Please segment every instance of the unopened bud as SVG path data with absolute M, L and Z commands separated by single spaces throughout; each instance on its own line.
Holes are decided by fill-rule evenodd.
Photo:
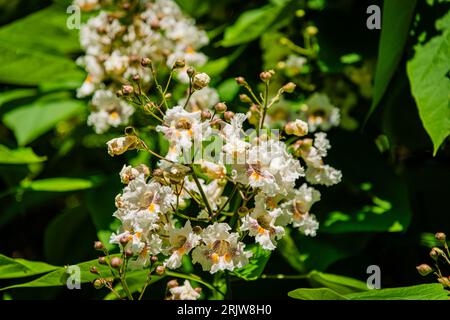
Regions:
M 143 67 L 147 67 L 151 65 L 152 62 L 151 59 L 147 58 L 142 58 L 141 60 L 141 64 Z
M 180 58 L 176 60 L 173 67 L 175 69 L 180 68 L 184 68 L 186 64 L 185 65 L 185 60 L 186 59 Z
M 194 289 L 199 295 L 202 291 L 202 288 L 200 287 L 198 287 Z
M 274 73 L 272 69 L 271 71 L 265 71 L 261 72 L 259 76 L 262 81 L 265 82 L 269 81 L 273 74 Z
M 102 242 L 100 241 L 95 241 L 94 244 L 94 249 L 97 250 L 103 250 L 104 248 L 104 246 Z
M 442 284 L 444 286 L 450 288 L 450 279 L 444 276 L 439 278 L 438 277 L 438 282 Z
M 235 79 L 236 83 L 240 86 L 243 86 L 247 84 L 247 83 L 245 79 L 246 78 L 240 77 L 236 77 Z
M 115 268 L 119 268 L 122 264 L 122 259 L 121 259 L 117 257 L 113 257 L 111 260 L 110 265 L 111 263 L 111 267 Z
M 162 169 L 158 168 L 156 169 L 154 169 L 152 173 L 152 176 L 157 177 L 163 177 L 164 173 L 164 171 Z
M 135 136 L 129 135 L 123 137 L 115 138 L 107 142 L 108 151 L 108 155 L 113 156 L 122 154 L 128 150 L 131 150 L 136 149 L 139 143 L 139 139 Z
M 259 112 L 259 108 L 258 105 L 254 104 L 252 104 L 249 109 L 251 113 L 257 113 Z
M 128 95 L 132 93 L 133 93 L 134 89 L 131 85 L 123 85 L 122 87 L 122 91 L 123 95 Z
M 123 97 L 123 93 L 122 90 L 117 90 L 116 92 L 116 96 L 119 98 Z
M 195 69 L 192 67 L 188 67 L 186 71 L 189 77 L 192 77 L 195 73 Z
M 306 12 L 304 11 L 306 10 L 300 9 L 296 11 L 295 14 L 296 16 L 300 18 L 304 16 L 305 16 Z
M 284 92 L 291 93 L 295 90 L 296 86 L 297 85 L 292 82 L 288 82 L 290 83 L 285 84 L 282 88 Z
M 103 256 L 98 258 L 98 263 L 102 265 L 106 265 L 107 261 L 106 263 L 106 257 Z
M 209 83 L 210 81 L 210 77 L 205 73 L 198 73 L 194 75 L 192 83 L 193 87 L 195 90 L 199 90 L 206 87 Z
M 201 112 L 201 118 L 203 121 L 211 119 L 211 115 L 212 116 L 210 111 L 206 110 L 205 110 Z
M 243 206 L 238 209 L 238 214 L 241 216 L 246 216 L 244 215 L 248 214 L 249 210 L 247 207 Z
M 167 287 L 170 288 L 174 288 L 179 286 L 179 284 L 177 280 L 176 279 L 172 279 L 174 280 L 170 280 L 167 284 Z
M 301 120 L 298 119 L 292 122 L 288 122 L 285 126 L 284 131 L 289 135 L 295 135 L 301 137 L 307 134 L 308 132 L 308 124 L 305 122 Z
M 127 258 L 128 256 L 128 258 L 133 256 L 133 251 L 130 249 L 126 249 L 124 253 Z
M 124 236 L 121 236 L 119 240 L 120 244 L 124 246 L 128 243 L 130 239 L 129 240 L 129 236 L 126 235 L 122 235 Z
M 104 282 L 103 279 L 96 279 L 93 284 L 95 289 L 100 289 L 104 286 Z
M 227 107 L 225 103 L 224 102 L 220 102 L 216 104 L 214 108 L 217 113 L 222 113 L 226 111 L 227 109 Z
M 439 241 L 444 243 L 446 240 L 446 234 L 442 232 L 439 232 L 435 234 L 435 239 Z
M 439 257 L 439 256 L 443 254 L 443 251 L 440 249 L 436 247 L 435 247 L 431 249 L 430 253 L 430 257 L 435 261 L 437 261 Z
M 94 266 L 93 265 L 90 269 L 90 273 L 96 274 L 100 274 L 99 273 L 96 267 Z
M 202 228 L 199 226 L 194 226 L 193 228 L 193 232 L 196 234 L 200 234 L 202 232 Z
M 422 276 L 426 276 L 434 271 L 433 270 L 428 264 L 422 264 L 416 267 L 416 268 L 420 275 Z
M 165 270 L 165 267 L 161 265 L 156 268 L 156 272 L 159 276 L 160 275 L 164 274 Z
M 154 256 L 150 256 L 152 257 L 150 258 L 152 263 L 154 263 L 158 261 L 158 257 L 156 255 L 152 255 Z
M 246 94 L 240 94 L 239 97 L 241 102 L 246 103 L 252 103 L 252 101 L 248 95 Z
M 306 33 L 311 36 L 313 36 L 317 35 L 318 31 L 317 27 L 313 26 L 308 26 L 306 29 Z
M 225 121 L 229 121 L 234 117 L 235 113 L 231 111 L 227 111 L 224 113 L 224 117 Z

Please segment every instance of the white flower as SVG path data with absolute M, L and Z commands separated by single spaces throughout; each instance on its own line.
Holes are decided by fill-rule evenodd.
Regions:
M 320 93 L 314 93 L 305 103 L 301 108 L 302 115 L 309 126 L 309 130 L 313 132 L 319 129 L 326 131 L 334 127 L 339 125 L 340 120 L 340 116 L 339 109 L 332 105 L 327 95 Z
M 144 178 L 148 176 L 150 174 L 150 170 L 146 165 L 142 164 L 139 165 L 135 167 L 129 166 L 124 165 L 119 175 L 120 175 L 121 181 L 122 183 L 127 184 L 132 180 L 143 174 Z
M 319 223 L 314 215 L 308 214 L 304 214 L 300 220 L 301 221 L 294 221 L 293 226 L 297 228 L 303 233 L 307 236 L 311 236 L 312 237 L 316 236 L 316 233 L 319 227 Z
M 309 213 L 313 204 L 319 201 L 321 196 L 319 191 L 311 187 L 309 187 L 305 182 L 300 188 L 295 190 L 290 196 L 289 194 L 289 200 L 281 205 L 281 210 L 282 208 L 284 216 L 280 218 L 280 224 L 282 219 L 284 224 L 293 223 L 297 223 L 301 221 L 303 216 Z
M 98 9 L 100 8 L 99 0 L 74 0 L 73 4 L 79 6 L 81 10 L 86 12 Z
M 308 124 L 302 120 L 296 119 L 295 121 L 287 123 L 285 127 L 285 130 L 288 135 L 295 135 L 301 137 L 307 134 L 308 132 Z
M 159 216 L 160 214 L 168 212 L 176 201 L 176 197 L 170 187 L 162 185 L 155 181 L 146 182 L 142 174 L 130 182 L 124 189 L 122 194 L 116 197 L 116 201 L 117 211 L 113 214 L 117 218 L 126 226 L 130 225 L 134 228 L 138 227 L 144 230 L 153 230 L 158 228 Z
M 329 140 L 327 138 L 327 134 L 324 132 L 317 132 L 319 133 L 315 133 L 314 146 L 318 151 L 318 154 L 322 157 L 326 157 L 327 155 L 328 149 L 332 148 L 331 147 Z
M 289 55 L 286 60 L 284 64 L 286 69 L 288 73 L 292 75 L 296 75 L 301 72 L 302 68 L 306 64 L 307 60 L 305 57 L 294 55 Z
M 306 173 L 306 179 L 309 183 L 314 184 L 321 184 L 327 186 L 331 186 L 336 184 L 340 182 L 342 178 L 342 172 L 328 165 L 323 164 L 317 167 L 312 167 L 308 166 Z
M 253 211 L 250 215 L 246 215 L 242 220 L 242 224 L 240 228 L 241 231 L 249 231 L 249 235 L 255 237 L 255 241 L 261 245 L 263 249 L 269 250 L 273 250 L 276 248 L 277 240 L 283 237 L 285 231 L 283 227 L 275 224 L 278 217 L 282 214 L 282 210 L 279 207 L 269 211 L 266 207 L 265 198 L 264 194 L 258 193 L 255 197 L 255 207 Z
M 238 172 L 237 181 L 244 184 L 248 184 L 254 188 L 259 188 L 268 196 L 274 196 L 278 194 L 286 195 L 294 188 L 296 180 L 305 174 L 301 166 L 299 161 L 293 158 L 291 154 L 287 152 L 285 144 L 283 142 L 272 139 L 265 141 L 260 141 L 249 149 L 247 163 L 245 166 L 245 173 L 242 173 L 242 169 L 238 167 Z
M 244 266 L 248 264 L 248 260 L 253 254 L 249 251 L 244 251 L 245 245 L 239 241 L 239 234 L 228 232 L 231 228 L 228 224 L 216 222 L 202 231 L 201 236 L 203 243 L 194 249 L 192 255 L 192 259 L 193 263 L 200 263 L 204 271 L 210 271 L 212 274 L 222 270 L 233 270 Z
M 183 286 L 177 286 L 169 289 L 171 296 L 168 298 L 171 300 L 196 300 L 201 296 L 198 292 L 193 289 L 189 281 L 185 280 Z
M 201 186 L 206 196 L 208 202 L 213 211 L 215 210 L 223 203 L 224 199 L 222 195 L 224 188 L 224 183 L 217 179 L 211 181 L 210 183 L 206 184 L 203 179 L 198 179 Z M 185 179 L 184 186 L 188 191 L 195 193 L 200 194 L 200 190 L 198 188 L 195 182 L 190 180 L 187 176 Z M 182 197 L 186 198 L 190 198 L 190 194 L 184 193 L 183 192 Z
M 117 127 L 120 125 L 128 123 L 129 117 L 134 113 L 134 109 L 124 101 L 120 99 L 110 91 L 106 90 L 100 90 L 96 91 L 92 100 L 92 104 L 94 108 L 87 121 L 88 125 L 93 126 L 97 134 L 104 133 L 111 127 Z
M 203 174 L 205 174 L 208 178 L 213 179 L 221 179 L 225 177 L 226 173 L 226 169 L 224 165 L 204 160 L 200 160 L 195 163 L 200 165 L 200 168 Z
M 107 142 L 108 151 L 109 155 L 113 156 L 122 154 L 128 150 L 132 150 L 136 148 L 137 147 L 139 142 L 137 137 L 133 136 L 123 136 L 125 137 L 114 138 Z
M 200 236 L 197 235 L 193 232 L 190 221 L 187 221 L 182 229 L 170 228 L 169 233 L 169 240 L 170 248 L 167 250 L 170 252 L 170 256 L 164 263 L 165 266 L 171 269 L 175 269 L 180 267 L 182 263 L 182 257 L 187 254 L 196 246 L 197 246 L 200 240 Z

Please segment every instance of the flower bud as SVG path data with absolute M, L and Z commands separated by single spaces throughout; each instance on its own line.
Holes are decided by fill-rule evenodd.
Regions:
M 199 226 L 195 226 L 192 228 L 194 233 L 196 234 L 200 234 L 202 232 L 202 228 Z
M 193 87 L 195 90 L 199 90 L 206 87 L 209 83 L 210 81 L 210 77 L 205 73 L 198 73 L 194 75 L 192 85 L 193 83 Z
M 177 280 L 176 279 L 172 279 L 174 280 L 170 280 L 167 284 L 167 287 L 170 288 L 174 288 L 179 286 L 179 284 Z
M 115 138 L 107 142 L 108 152 L 110 156 L 120 155 L 127 151 L 127 150 L 131 150 L 136 149 L 139 143 L 139 139 L 135 136 L 128 135 L 123 137 Z
M 122 90 L 117 90 L 116 92 L 116 96 L 119 98 L 123 97 L 123 93 Z
M 128 257 L 128 258 L 133 256 L 134 255 L 132 250 L 130 249 L 126 249 L 124 252 L 125 256 Z
M 254 104 L 252 104 L 249 109 L 251 113 L 259 113 L 259 109 L 258 105 Z
M 224 117 L 225 121 L 229 121 L 234 117 L 235 113 L 231 111 L 227 111 L 224 113 Z
M 443 251 L 440 249 L 436 247 L 435 247 L 431 249 L 430 254 L 429 254 L 431 258 L 435 261 L 437 261 L 440 255 L 443 255 Z
M 94 266 L 93 265 L 90 269 L 90 273 L 95 274 L 99 274 L 99 273 L 96 267 Z
M 104 248 L 104 246 L 102 242 L 100 241 L 95 241 L 94 244 L 94 249 L 97 250 L 103 250 Z
M 188 67 L 186 71 L 189 77 L 192 77 L 195 73 L 195 69 L 192 67 Z
M 102 256 L 98 258 L 98 263 L 101 265 L 106 265 L 107 261 L 106 263 L 106 257 Z
M 247 207 L 243 206 L 239 208 L 238 211 L 239 216 L 244 216 L 248 214 L 249 213 L 249 209 Z
M 152 173 L 152 176 L 155 177 L 163 177 L 164 173 L 164 171 L 160 168 L 156 168 L 158 169 L 154 169 Z
M 210 111 L 209 110 L 205 110 L 201 112 L 201 118 L 203 121 L 211 119 L 212 116 Z
M 95 289 L 100 289 L 104 286 L 104 282 L 103 279 L 96 279 L 93 284 Z
M 241 102 L 246 103 L 250 103 L 248 104 L 252 103 L 252 101 L 248 95 L 246 94 L 240 94 L 239 97 Z
M 124 96 L 128 95 L 132 93 L 133 93 L 134 89 L 131 85 L 123 85 L 122 88 L 122 92 Z
M 132 80 L 138 82 L 136 81 L 140 81 L 141 78 L 139 74 L 135 74 L 134 76 L 133 74 Z
M 439 232 L 435 234 L 435 239 L 441 242 L 445 243 L 446 239 L 446 234 L 442 232 Z
M 306 32 L 309 36 L 313 36 L 317 35 L 318 31 L 317 27 L 313 26 L 308 26 L 305 31 L 306 31 Z
M 297 10 L 295 13 L 296 17 L 302 18 L 301 17 L 305 16 L 306 13 L 305 10 L 301 9 Z
M 308 132 L 308 124 L 305 122 L 301 120 L 298 119 L 293 122 L 288 122 L 285 126 L 285 132 L 289 135 L 295 135 L 301 137 L 307 134 Z
M 198 287 L 193 290 L 199 294 L 202 292 L 202 288 L 200 287 Z
M 121 259 L 117 257 L 113 257 L 110 262 L 111 266 L 111 267 L 115 268 L 119 268 L 122 264 L 122 259 Z
M 269 81 L 274 73 L 273 70 L 271 71 L 265 71 L 261 72 L 259 76 L 262 81 L 265 82 Z
M 438 277 L 438 282 L 442 284 L 444 286 L 450 288 L 450 279 L 444 276 L 439 278 Z
M 416 267 L 416 268 L 420 275 L 422 276 L 426 276 L 434 271 L 433 270 L 428 264 L 422 264 Z
M 119 241 L 122 246 L 124 246 L 128 243 L 130 239 L 129 240 L 129 236 L 125 235 L 124 235 L 120 237 Z
M 227 107 L 225 103 L 224 102 L 220 102 L 216 104 L 214 108 L 217 113 L 222 113 L 226 111 L 227 109 Z
M 157 270 L 155 270 L 158 275 L 160 275 L 164 274 L 165 270 L 165 267 L 162 265 L 159 266 L 155 269 Z
M 158 261 L 158 257 L 156 255 L 152 255 L 154 256 L 150 256 L 152 257 L 150 258 L 152 263 L 154 263 Z
M 290 83 L 285 84 L 282 88 L 284 92 L 291 93 L 295 90 L 296 86 L 293 82 L 288 82 Z
M 245 79 L 246 78 L 240 77 L 236 77 L 235 79 L 236 83 L 240 86 L 243 86 L 247 84 L 247 83 Z
M 141 66 L 146 67 L 150 66 L 152 62 L 149 58 L 142 58 L 141 61 Z
M 174 64 L 173 69 L 184 68 L 186 64 L 185 63 L 185 59 L 181 58 L 180 58 L 176 60 Z

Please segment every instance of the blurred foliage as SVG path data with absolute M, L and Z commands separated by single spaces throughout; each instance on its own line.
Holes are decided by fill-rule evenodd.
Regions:
M 299 299 L 416 299 L 422 297 L 437 299 L 445 297 L 436 284 L 383 290 L 376 293 L 362 292 L 363 282 L 348 277 L 366 280 L 366 266 L 373 264 L 381 266 L 383 287 L 412 285 L 425 281 L 416 274 L 415 267 L 431 245 L 429 233 L 450 230 L 447 200 L 450 183 L 450 149 L 447 141 L 450 131 L 449 78 L 450 44 L 449 1 L 397 1 L 384 1 L 382 31 L 366 29 L 366 7 L 382 1 L 330 0 L 292 0 L 248 1 L 178 0 L 179 5 L 208 31 L 211 43 L 204 51 L 211 59 L 201 70 L 210 74 L 220 95 L 235 111 L 246 111 L 238 99 L 239 89 L 233 80 L 237 75 L 252 79 L 263 69 L 277 69 L 276 82 L 294 79 L 300 88 L 279 112 L 284 115 L 295 116 L 308 95 L 314 91 L 324 91 L 341 110 L 342 126 L 328 133 L 333 147 L 330 153 L 330 164 L 343 171 L 343 182 L 334 188 L 320 190 L 323 196 L 316 213 L 321 223 L 318 237 L 310 239 L 293 230 L 282 240 L 276 253 L 257 252 L 258 259 L 248 269 L 235 271 L 234 298 L 259 297 L 285 297 L 288 291 L 309 285 L 315 289 L 299 289 L 288 294 Z M 104 145 L 115 133 L 97 135 L 85 125 L 88 104 L 75 98 L 74 89 L 80 86 L 86 74 L 74 63 L 80 53 L 77 30 L 66 29 L 66 1 L 19 1 L 0 1 L 0 118 L 0 207 L 0 264 L 0 288 L 8 292 L 7 298 L 17 299 L 41 296 L 48 298 L 68 296 L 67 290 L 38 291 L 43 287 L 64 285 L 68 277 L 64 265 L 79 263 L 83 283 L 93 280 L 88 267 L 97 264 L 91 244 L 97 239 L 106 241 L 118 225 L 112 216 L 115 196 L 120 190 L 119 171 L 123 164 L 144 161 L 145 153 L 132 153 L 116 158 L 108 157 Z M 318 56 L 308 63 L 303 73 L 289 74 L 278 68 L 278 64 L 296 51 L 279 41 L 284 38 L 298 44 L 305 42 L 303 30 L 311 24 L 318 28 L 318 34 L 312 46 L 318 49 Z M 136 292 L 143 277 L 143 273 L 130 273 L 130 288 Z M 260 275 L 277 273 L 298 276 L 290 281 L 263 277 L 256 282 Z M 164 148 L 158 136 L 145 138 L 152 148 Z M 89 286 L 83 286 L 80 295 L 103 298 Z M 161 278 L 154 278 L 156 287 Z M 145 159 L 153 164 L 157 159 Z M 205 279 L 192 279 L 201 283 Z

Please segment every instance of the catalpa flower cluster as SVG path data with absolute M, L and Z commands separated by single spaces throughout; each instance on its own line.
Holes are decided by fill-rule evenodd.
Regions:
M 140 57 L 148 57 L 155 63 L 166 65 L 172 68 L 179 59 L 183 59 L 191 65 L 200 66 L 206 63 L 207 57 L 198 50 L 209 42 L 206 32 L 198 29 L 194 20 L 184 15 L 176 3 L 172 0 L 132 0 L 115 3 L 111 1 L 91 0 L 77 0 L 73 3 L 85 11 L 99 10 L 97 14 L 89 19 L 82 27 L 80 31 L 80 43 L 86 54 L 77 60 L 78 64 L 86 69 L 88 74 L 87 78 L 77 92 L 77 96 L 81 98 L 93 95 L 91 102 L 92 111 L 87 120 L 88 125 L 92 126 L 97 133 L 104 133 L 110 128 L 128 124 L 134 110 L 130 104 L 116 97 L 116 91 L 120 89 L 122 85 L 134 77 L 140 77 L 142 88 L 147 90 L 153 81 L 151 73 L 142 73 L 140 66 Z M 192 109 L 203 108 L 206 96 L 198 95 L 189 103 Z M 181 82 L 188 82 L 185 70 L 179 68 L 178 77 Z M 210 96 L 213 101 L 216 97 Z
M 283 131 L 277 132 L 265 126 L 264 121 L 267 112 L 279 99 L 281 95 L 292 92 L 295 88 L 294 83 L 288 83 L 278 90 L 277 95 L 271 98 L 266 94 L 257 95 L 243 78 L 236 78 L 237 83 L 249 92 L 255 108 L 247 113 L 234 113 L 221 101 L 208 109 L 195 109 L 191 103 L 193 97 L 208 93 L 209 76 L 189 67 L 186 73 L 189 80 L 188 97 L 179 105 L 172 105 L 165 94 L 161 94 L 162 102 L 152 102 L 152 113 L 160 123 L 154 127 L 153 136 L 161 135 L 168 143 L 167 153 L 163 154 L 151 149 L 134 128 L 128 128 L 125 135 L 107 142 L 110 156 L 118 156 L 128 151 L 139 150 L 158 158 L 158 164 L 152 171 L 145 165 L 134 166 L 124 165 L 119 176 L 125 188 L 115 199 L 117 210 L 113 215 L 122 222 L 120 230 L 111 236 L 111 243 L 119 244 L 122 251 L 127 253 L 129 267 L 144 268 L 150 265 L 153 257 L 159 257 L 162 268 L 177 269 L 181 267 L 186 256 L 212 274 L 222 271 L 232 271 L 246 266 L 255 255 L 251 247 L 258 246 L 266 250 L 276 250 L 277 242 L 284 236 L 287 227 L 292 227 L 307 236 L 316 236 L 319 225 L 312 208 L 320 199 L 320 192 L 311 185 L 331 186 L 339 182 L 342 176 L 340 172 L 324 162 L 331 145 L 325 132 L 309 133 L 309 124 L 299 119 L 286 124 Z M 123 87 L 122 97 L 128 102 L 133 101 L 141 94 L 138 84 L 134 83 Z M 260 74 L 262 85 L 268 88 L 274 71 L 268 71 Z M 153 69 L 152 62 L 146 62 L 147 69 Z

